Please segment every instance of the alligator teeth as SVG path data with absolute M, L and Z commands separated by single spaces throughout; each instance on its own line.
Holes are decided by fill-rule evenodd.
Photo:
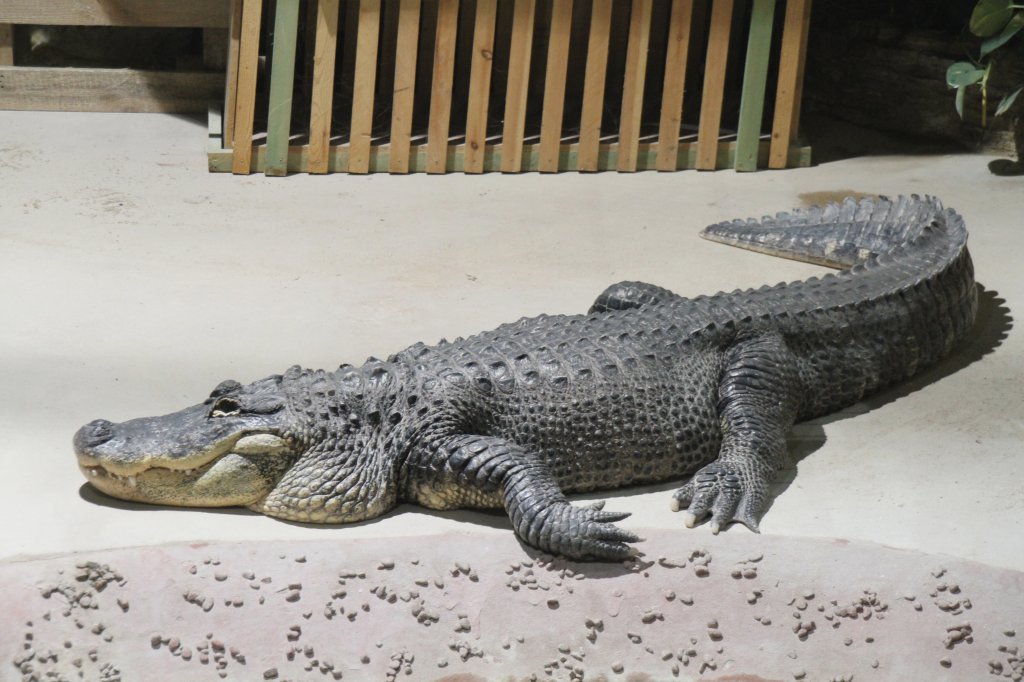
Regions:
M 96 469 L 91 469 L 90 472 L 91 476 L 95 477 L 98 476 L 98 470 Z
M 130 486 L 130 487 L 135 488 L 137 484 L 137 480 L 135 476 L 129 476 L 127 480 Z

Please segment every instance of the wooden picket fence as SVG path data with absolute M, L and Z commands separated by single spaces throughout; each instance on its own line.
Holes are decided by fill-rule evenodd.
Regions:
M 234 0 L 224 115 L 211 111 L 210 170 L 239 173 L 424 172 L 621 171 L 735 168 L 742 171 L 810 165 L 810 149 L 796 143 L 811 0 L 307 0 Z M 737 92 L 727 113 L 728 80 Z

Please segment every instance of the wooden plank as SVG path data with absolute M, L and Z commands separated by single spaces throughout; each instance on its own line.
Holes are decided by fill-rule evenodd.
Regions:
M 228 28 L 230 17 L 230 0 L 45 0 L 3 0 L 0 4 L 0 23 L 20 24 L 85 26 L 90 25 L 117 26 L 179 27 Z
M 242 16 L 242 0 L 232 0 L 231 11 L 231 19 L 229 33 L 228 59 L 224 100 L 223 123 L 223 143 L 228 149 L 233 145 L 235 129 L 235 112 L 238 87 L 239 56 Z
M 408 173 L 409 166 L 410 139 L 413 115 L 417 55 L 421 0 L 401 0 L 399 15 L 395 65 L 392 120 L 390 138 L 390 154 L 388 170 L 393 173 Z
M 375 84 L 381 12 L 381 0 L 360 0 L 355 70 L 355 78 L 351 124 L 349 167 L 350 173 L 366 173 L 369 169 L 369 157 L 372 135 Z
M 497 10 L 497 0 L 478 0 L 475 19 L 470 78 L 467 108 L 465 161 L 463 170 L 467 173 L 481 173 L 484 169 L 490 92 Z
M 14 39 L 14 29 L 12 24 L 0 24 L 0 66 L 12 66 L 14 63 L 14 55 L 13 51 Z
M 247 174 L 251 172 L 251 156 L 258 68 L 260 27 L 261 23 L 262 0 L 242 0 L 243 4 L 240 38 L 237 93 L 235 105 L 234 132 L 232 139 L 232 147 L 235 151 L 232 167 L 232 172 L 236 174 Z
M 696 167 L 700 170 L 714 170 L 717 163 L 717 155 L 726 72 L 733 7 L 733 0 L 714 0 L 705 67 L 705 75 L 697 144 L 697 160 Z
M 609 45 L 613 4 L 612 0 L 593 0 L 588 46 L 580 129 L 579 156 L 579 171 L 597 171 Z
M 673 0 L 666 53 L 666 63 L 663 86 L 662 104 L 657 148 L 658 152 L 656 168 L 660 171 L 675 171 L 678 165 L 678 152 L 689 49 L 694 5 L 693 0 Z
M 569 51 L 572 27 L 573 0 L 553 0 L 546 70 L 538 169 L 542 172 L 558 172 L 560 168 L 562 127 L 564 112 Z
M 785 168 L 787 164 L 788 150 L 796 138 L 798 127 L 811 7 L 811 0 L 788 0 L 783 31 L 775 109 L 768 167 L 774 169 Z
M 127 69 L 110 69 L 0 66 L 0 109 L 13 110 L 38 110 L 61 111 L 198 113 L 207 111 L 209 100 L 219 97 L 223 87 L 223 75 L 203 72 L 164 72 Z
M 318 0 L 317 5 L 315 46 L 314 50 L 309 143 L 309 173 L 326 173 L 328 169 L 329 146 L 331 133 L 339 16 L 339 0 Z
M 299 9 L 301 0 L 277 0 L 271 66 L 267 134 L 267 161 L 264 171 L 267 176 L 282 176 L 287 174 L 287 151 L 289 144 Z
M 529 89 L 529 77 L 536 5 L 536 0 L 516 0 L 513 17 L 502 143 L 502 159 L 501 172 L 519 173 L 522 168 L 522 148 L 525 129 L 527 100 Z
M 633 0 L 630 20 L 625 73 L 621 111 L 617 170 L 621 172 L 633 172 L 637 170 L 636 155 L 638 150 L 646 73 L 653 0 Z
M 453 81 L 459 0 L 439 0 L 428 129 L 427 158 L 427 173 L 444 173 L 447 169 L 449 130 Z
M 737 148 L 735 166 L 736 171 L 753 171 L 757 169 L 759 141 L 760 137 L 771 45 L 772 30 L 775 11 L 775 0 L 753 0 L 753 4 L 744 73 L 737 137 Z

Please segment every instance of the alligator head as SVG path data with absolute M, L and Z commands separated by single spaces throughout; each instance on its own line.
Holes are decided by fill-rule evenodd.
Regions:
M 244 386 L 235 381 L 222 381 L 203 403 L 163 416 L 142 418 L 116 423 L 98 419 L 82 427 L 74 437 L 74 448 L 80 470 L 95 488 L 113 497 L 145 503 L 196 507 L 245 506 L 272 516 L 310 522 L 350 522 L 378 515 L 394 505 L 394 484 L 381 455 L 374 422 L 360 418 L 366 400 L 358 370 L 356 383 L 338 384 L 335 375 L 293 367 L 284 376 L 276 375 Z M 358 390 L 345 391 L 346 385 Z

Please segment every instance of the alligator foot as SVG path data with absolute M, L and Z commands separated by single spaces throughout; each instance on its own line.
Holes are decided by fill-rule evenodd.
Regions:
M 628 517 L 631 513 L 606 511 L 590 507 L 578 507 L 559 500 L 539 510 L 531 517 L 524 518 L 516 532 L 527 543 L 542 550 L 574 559 L 615 561 L 627 559 L 637 551 L 626 543 L 640 542 L 640 537 L 631 532 L 618 527 L 613 524 Z
M 691 528 L 711 513 L 710 530 L 715 534 L 733 521 L 740 522 L 755 532 L 759 532 L 759 519 L 767 485 L 759 476 L 751 476 L 751 472 L 720 462 L 714 462 L 700 469 L 690 481 L 673 494 L 671 505 L 673 511 L 685 510 L 683 516 L 684 525 Z

